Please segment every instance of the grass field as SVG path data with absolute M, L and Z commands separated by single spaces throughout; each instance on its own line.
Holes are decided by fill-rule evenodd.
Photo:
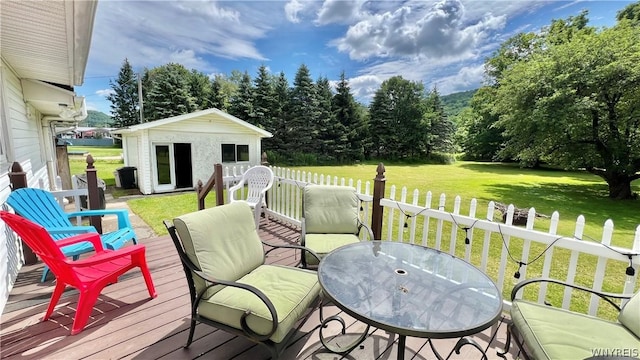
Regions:
M 94 159 L 94 167 L 97 169 L 99 178 L 105 181 L 107 186 L 115 186 L 115 178 L 113 174 L 117 168 L 121 167 L 125 164 L 122 159 L 112 159 L 115 157 L 119 157 L 123 150 L 119 148 L 68 146 L 68 152 L 87 152 L 91 154 Z M 85 156 L 79 156 L 71 155 L 69 158 L 69 162 L 71 175 L 84 174 L 87 165 Z

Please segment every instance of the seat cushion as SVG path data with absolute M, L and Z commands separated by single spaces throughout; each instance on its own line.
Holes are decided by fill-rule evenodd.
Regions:
M 274 265 L 262 265 L 242 278 L 238 282 L 251 285 L 262 291 L 273 303 L 278 317 L 278 326 L 276 332 L 269 338 L 276 343 L 281 342 L 313 302 L 319 296 L 320 287 L 316 273 L 298 268 Z M 198 310 L 200 315 L 204 317 L 241 330 L 240 319 L 245 310 L 250 310 L 251 314 L 247 319 L 248 326 L 258 334 L 267 334 L 272 328 L 272 318 L 267 307 L 259 298 L 248 291 L 237 288 L 227 286 L 208 299 L 201 301 Z
M 609 321 L 592 316 L 521 300 L 517 300 L 512 302 L 511 317 L 514 325 L 522 336 L 533 359 L 583 359 L 593 356 L 592 349 L 640 349 L 640 340 L 618 322 Z
M 354 187 L 319 185 L 307 185 L 303 191 L 303 215 L 307 233 L 343 233 L 358 234 L 359 199 Z
M 622 309 L 619 315 L 618 320 L 621 324 L 634 333 L 636 337 L 640 338 L 640 292 L 638 292 L 628 301 Z
M 305 242 L 304 246 L 314 251 L 320 258 L 339 247 L 349 244 L 358 242 L 359 238 L 355 235 L 351 234 L 305 234 Z M 307 265 L 317 265 L 318 261 L 314 256 L 307 252 L 305 254 Z

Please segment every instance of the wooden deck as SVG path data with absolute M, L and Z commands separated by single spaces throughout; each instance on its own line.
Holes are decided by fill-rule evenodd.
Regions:
M 70 289 L 64 295 L 49 321 L 41 322 L 53 289 L 53 281 L 38 283 L 42 269 L 41 264 L 23 267 L 1 318 L 0 353 L 2 359 L 245 359 L 268 359 L 270 355 L 268 350 L 247 340 L 202 324 L 197 325 L 194 341 L 188 350 L 183 348 L 187 338 L 190 315 L 188 290 L 180 262 L 169 236 L 141 239 L 147 247 L 147 258 L 158 295 L 156 299 L 150 300 L 143 280 L 138 270 L 125 274 L 118 283 L 108 286 L 101 294 L 86 328 L 78 335 L 70 336 L 69 331 L 75 311 L 77 292 Z M 395 359 L 397 355 L 397 336 L 371 327 L 368 338 L 356 349 L 344 357 L 327 352 L 320 344 L 318 330 L 311 331 L 319 322 L 318 314 L 313 314 L 302 330 L 300 339 L 286 351 L 284 359 Z M 503 348 L 506 335 L 506 323 L 501 323 L 473 337 L 487 352 L 488 359 L 497 359 L 496 350 Z M 274 221 L 263 221 L 260 232 L 263 240 L 274 243 L 293 243 L 298 239 L 299 231 Z M 436 358 L 425 339 L 407 338 L 406 359 L 431 359 Z M 291 265 L 297 263 L 296 254 L 290 250 L 277 250 L 268 257 L 268 262 Z M 452 359 L 481 359 L 481 354 L 471 346 L 464 346 L 460 355 L 453 353 Z M 434 340 L 436 348 L 446 356 L 457 340 Z M 342 314 L 349 326 L 347 332 L 356 332 L 365 326 Z M 324 311 L 325 316 L 340 313 L 335 306 L 327 306 Z M 512 344 L 508 359 L 517 359 L 516 347 Z

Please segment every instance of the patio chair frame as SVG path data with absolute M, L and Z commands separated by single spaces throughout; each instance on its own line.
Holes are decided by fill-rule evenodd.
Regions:
M 188 348 L 193 340 L 196 324 L 200 322 L 223 330 L 235 335 L 244 337 L 252 341 L 266 346 L 270 351 L 273 359 L 279 359 L 285 349 L 299 339 L 293 337 L 306 322 L 316 308 L 320 308 L 320 313 L 322 318 L 322 293 L 308 310 L 305 315 L 299 319 L 297 327 L 291 330 L 282 342 L 276 343 L 269 339 L 277 331 L 278 319 L 274 305 L 264 293 L 253 286 L 237 282 L 214 279 L 201 271 L 189 258 L 185 252 L 181 241 L 174 225 L 165 219 L 164 224 L 168 231 L 181 260 L 188 284 L 191 303 L 191 318 L 189 335 L 184 348 Z M 230 286 L 243 289 L 255 295 L 268 307 L 272 320 L 272 327 L 268 334 L 262 335 L 258 334 L 247 325 L 246 318 L 252 313 L 248 310 L 241 316 L 241 324 L 242 330 L 212 320 L 199 315 L 198 310 L 199 304 L 207 290 L 217 285 Z M 298 245 L 275 245 L 260 241 L 265 245 L 273 248 L 265 252 L 265 256 L 270 252 L 278 248 L 291 248 L 309 251 L 314 257 L 319 258 L 313 251 Z M 196 289 L 192 273 L 209 283 L 206 287 L 198 293 Z

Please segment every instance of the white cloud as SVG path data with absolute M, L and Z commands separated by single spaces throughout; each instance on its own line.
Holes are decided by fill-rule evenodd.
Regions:
M 209 55 L 231 59 L 245 59 L 268 60 L 257 48 L 255 42 L 266 36 L 271 27 L 266 23 L 278 17 L 279 12 L 266 4 L 250 4 L 243 2 L 185 1 L 106 1 L 100 3 L 96 15 L 91 52 L 88 72 L 114 72 L 120 67 L 124 58 L 128 58 L 134 69 L 158 66 L 171 61 L 178 62 L 187 67 L 209 72 L 217 71 L 214 65 L 205 60 Z
M 370 14 L 355 24 L 350 26 L 345 35 L 341 38 L 334 40 L 331 44 L 337 47 L 339 51 L 348 53 L 351 59 L 361 60 L 370 58 L 415 57 L 421 56 L 431 59 L 449 58 L 454 60 L 471 56 L 476 48 L 488 37 L 491 32 L 502 29 L 506 24 L 506 17 L 487 14 L 482 17 L 471 22 L 465 18 L 465 6 L 458 0 L 443 0 L 430 7 L 405 5 L 394 10 L 381 13 Z
M 345 23 L 358 17 L 360 9 L 364 2 L 363 0 L 352 1 L 338 0 L 325 0 L 318 12 L 315 23 L 319 25 L 324 25 L 334 23 Z
M 102 89 L 95 91 L 95 94 L 104 97 L 106 97 L 110 95 L 115 93 L 115 91 L 111 88 L 107 89 Z
M 385 79 L 375 75 L 362 75 L 352 78 L 348 79 L 349 86 L 354 97 L 359 101 L 365 103 L 369 103 L 372 99 L 375 93 L 379 88 L 382 83 Z
M 440 94 L 443 95 L 479 88 L 482 84 L 484 79 L 484 64 L 474 64 L 476 65 L 465 66 L 459 69 L 457 73 L 439 78 L 434 80 L 429 84 L 428 89 L 430 89 L 436 86 Z
M 303 11 L 305 7 L 305 6 L 301 1 L 297 0 L 292 0 L 285 4 L 284 9 L 287 20 L 288 20 L 293 23 L 298 23 L 300 22 L 300 18 L 298 17 L 299 13 Z

